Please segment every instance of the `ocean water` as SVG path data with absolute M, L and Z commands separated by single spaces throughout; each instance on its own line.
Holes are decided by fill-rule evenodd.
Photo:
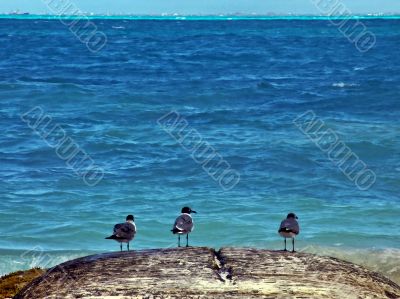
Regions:
M 194 216 L 196 228 L 189 238 L 193 246 L 246 246 L 281 250 L 283 243 L 277 232 L 280 221 L 291 211 L 298 213 L 301 230 L 297 243 L 298 250 L 340 257 L 379 271 L 400 284 L 400 54 L 400 20 L 368 19 L 362 21 L 376 37 L 376 46 L 363 54 L 327 20 L 118 20 L 97 19 L 92 21 L 107 37 L 107 43 L 101 51 L 93 53 L 59 20 L 31 19 L 0 19 L 0 211 L 0 274 L 36 266 L 46 267 L 83 255 L 118 250 L 118 243 L 103 239 L 110 234 L 115 223 L 122 222 L 127 214 L 135 214 L 138 232 L 131 247 L 138 249 L 176 246 L 176 239 L 169 231 L 182 206 L 188 205 L 199 212 Z M 368 190 L 361 190 L 309 139 L 294 125 L 293 120 L 310 109 L 376 174 L 376 182 Z M 240 182 L 227 191 L 192 158 L 192 153 L 163 129 L 157 120 L 173 110 L 239 175 Z M 104 178 L 92 187 L 63 160 L 54 148 L 21 117 L 35 107 L 63 130 L 104 172 Z

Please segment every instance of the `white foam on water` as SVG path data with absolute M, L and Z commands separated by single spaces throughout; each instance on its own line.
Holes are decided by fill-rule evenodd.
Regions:
M 84 251 L 42 251 L 38 248 L 35 247 L 33 250 L 29 250 L 25 251 L 21 250 L 0 250 L 0 276 L 1 276 L 17 271 L 22 270 L 26 270 L 34 268 L 40 268 L 47 269 L 55 266 L 61 263 L 84 256 L 92 254 L 94 252 Z
M 382 274 L 396 283 L 400 285 L 400 249 L 391 248 L 381 249 L 366 249 L 344 248 L 313 246 L 307 246 L 300 251 L 325 256 L 329 256 L 350 262 L 367 268 L 371 270 Z
M 333 83 L 332 86 L 335 87 L 343 88 L 346 87 L 351 87 L 358 86 L 358 84 L 352 83 L 336 82 L 337 83 Z

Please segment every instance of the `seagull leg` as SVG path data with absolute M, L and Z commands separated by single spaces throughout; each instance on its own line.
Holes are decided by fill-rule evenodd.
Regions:
M 186 242 L 187 240 L 186 244 L 187 242 L 186 247 L 189 247 L 188 240 L 188 235 L 190 234 L 186 234 Z
M 295 252 L 295 248 L 294 245 L 295 241 L 293 237 L 292 240 L 292 252 Z
M 284 246 L 284 251 L 287 251 L 286 246 L 286 238 L 284 238 L 284 242 L 285 248 Z
M 127 249 L 129 252 L 129 241 L 127 244 Z
M 120 244 L 120 250 L 122 253 L 122 241 Z
M 178 236 L 178 247 L 180 247 L 180 233 Z

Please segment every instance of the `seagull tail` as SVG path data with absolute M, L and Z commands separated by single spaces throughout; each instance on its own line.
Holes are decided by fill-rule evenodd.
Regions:
M 115 235 L 111 235 L 111 236 L 104 238 L 107 239 L 115 239 L 119 238 Z
M 173 234 L 177 234 L 176 233 L 180 232 L 180 230 L 176 228 L 174 228 L 171 230 Z

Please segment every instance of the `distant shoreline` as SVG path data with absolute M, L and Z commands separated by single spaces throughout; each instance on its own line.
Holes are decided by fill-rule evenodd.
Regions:
M 197 16 L 193 15 L 168 15 L 164 16 L 156 15 L 95 15 L 88 14 L 76 15 L 51 15 L 29 14 L 0 14 L 0 19 L 13 19 L 42 20 L 65 19 L 78 19 L 82 17 L 95 20 L 95 19 L 110 20 L 181 20 L 196 21 L 219 20 L 223 21 L 228 20 L 305 20 L 309 21 L 316 20 L 336 20 L 345 19 L 364 20 L 383 19 L 387 20 L 400 19 L 400 15 L 350 15 L 330 16 L 308 15 L 277 16 L 258 15 L 250 16 L 245 15 L 241 16 L 235 15 L 201 15 Z

